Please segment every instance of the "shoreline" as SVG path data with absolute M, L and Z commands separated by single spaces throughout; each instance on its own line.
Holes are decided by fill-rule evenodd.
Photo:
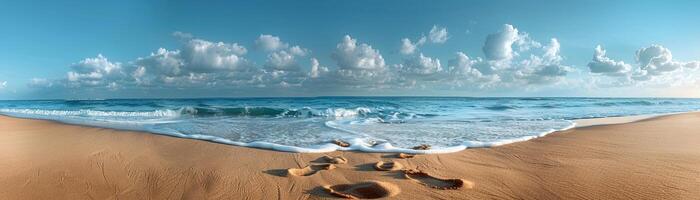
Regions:
M 664 116 L 630 123 L 576 128 L 527 141 L 489 148 L 478 148 L 447 154 L 426 154 L 407 159 L 396 158 L 396 154 L 343 151 L 324 153 L 290 153 L 220 144 L 209 142 L 128 131 L 60 124 L 48 121 L 13 118 L 0 116 L 0 169 L 0 197 L 11 199 L 72 199 L 143 198 L 166 199 L 178 198 L 217 199 L 334 199 L 324 188 L 344 184 L 356 184 L 369 179 L 390 184 L 401 190 L 392 198 L 399 199 L 483 199 L 488 198 L 525 199 L 691 199 L 700 196 L 700 123 L 700 112 Z M 372 166 L 379 161 L 399 163 L 405 169 L 417 169 L 436 177 L 461 179 L 473 184 L 472 189 L 444 190 L 433 189 L 407 178 L 399 171 L 376 171 Z M 286 175 L 288 170 L 319 164 L 324 156 L 343 157 L 348 162 L 335 165 L 332 169 L 316 171 L 305 176 Z
M 178 138 L 204 141 L 221 144 L 240 147 L 262 149 L 290 153 L 328 153 L 338 151 L 349 151 L 369 153 L 399 153 L 422 154 L 438 154 L 455 153 L 469 149 L 480 148 L 489 148 L 521 142 L 528 141 L 537 138 L 543 137 L 553 133 L 565 131 L 572 129 L 593 126 L 621 124 L 629 123 L 666 116 L 689 113 L 700 112 L 700 111 L 687 111 L 687 112 L 635 115 L 611 117 L 591 118 L 571 120 L 572 125 L 558 130 L 555 129 L 535 135 L 517 138 L 503 139 L 496 141 L 489 142 L 473 141 L 465 141 L 460 145 L 445 147 L 439 149 L 423 150 L 417 150 L 405 148 L 395 147 L 390 143 L 381 143 L 379 150 L 373 146 L 368 146 L 361 141 L 352 141 L 350 147 L 342 147 L 332 143 L 325 143 L 310 147 L 301 147 L 278 144 L 266 142 L 242 142 L 234 141 L 216 136 L 204 135 L 197 134 L 193 135 L 167 133 L 112 127 L 106 127 L 95 125 L 88 125 L 63 121 L 55 119 L 41 119 L 0 114 L 2 116 L 21 119 L 38 120 L 43 120 L 67 125 L 71 125 L 87 127 L 112 129 L 116 131 L 132 131 Z
M 609 125 L 623 124 L 630 123 L 662 117 L 683 114 L 700 113 L 700 111 L 687 111 L 685 112 L 676 112 L 670 113 L 650 114 L 636 115 L 624 116 L 608 117 L 596 118 L 591 118 L 572 120 L 576 123 L 574 128 L 581 128 L 594 126 Z

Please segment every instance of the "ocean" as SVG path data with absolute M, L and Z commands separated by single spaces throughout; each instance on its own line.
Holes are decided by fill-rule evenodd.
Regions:
M 72 124 L 141 131 L 178 137 L 204 140 L 226 144 L 293 152 L 327 152 L 339 150 L 350 150 L 370 152 L 442 153 L 459 151 L 467 148 L 495 146 L 539 137 L 549 133 L 574 127 L 576 119 L 674 113 L 700 110 L 700 99 L 630 98 L 478 98 L 456 97 L 297 97 L 291 98 L 219 98 L 197 99 L 144 99 L 0 101 L 0 114 L 21 118 L 46 119 Z M 432 149 L 427 151 L 414 150 L 410 148 L 422 144 L 432 145 Z M 331 142 L 339 139 L 352 145 L 348 147 L 341 147 Z

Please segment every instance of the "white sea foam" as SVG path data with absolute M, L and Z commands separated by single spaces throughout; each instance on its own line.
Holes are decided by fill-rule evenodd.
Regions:
M 371 112 L 371 109 L 363 107 L 357 107 L 359 108 L 350 109 L 340 108 L 330 109 L 330 108 L 326 110 L 325 114 L 326 116 L 339 117 L 348 117 L 366 114 Z
M 553 132 L 572 128 L 577 124 L 574 120 L 578 119 L 682 112 L 700 109 L 700 101 L 679 99 L 662 100 L 656 99 L 548 99 L 544 98 L 515 100 L 504 98 L 468 99 L 380 98 L 356 99 L 321 98 L 308 100 L 300 99 L 285 99 L 281 102 L 277 99 L 252 100 L 218 99 L 198 103 L 191 100 L 124 100 L 84 101 L 0 102 L 0 114 L 18 117 L 54 120 L 66 123 L 119 129 L 143 131 L 177 137 L 202 140 L 233 145 L 293 152 L 315 153 L 337 151 L 392 152 L 419 154 L 449 153 L 471 148 L 493 147 L 542 137 Z M 433 145 L 433 150 L 416 150 L 409 148 L 421 144 Z M 350 146 L 342 147 L 329 142 L 335 139 L 346 141 Z
M 35 109 L 0 109 L 0 113 L 7 113 L 27 115 L 46 116 L 73 116 L 96 117 L 179 117 L 182 111 L 178 110 L 172 110 L 166 109 L 151 111 L 146 111 L 142 112 L 138 111 L 103 111 L 86 109 L 74 110 L 57 110 Z

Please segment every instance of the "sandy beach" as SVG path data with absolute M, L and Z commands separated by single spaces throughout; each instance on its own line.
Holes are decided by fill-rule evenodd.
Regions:
M 348 152 L 336 152 L 321 154 L 288 153 L 226 145 L 209 142 L 136 132 L 69 125 L 48 121 L 0 117 L 0 198 L 5 199 L 317 199 L 336 198 L 326 188 L 342 191 L 354 187 L 369 197 L 389 196 L 396 199 L 698 199 L 700 193 L 700 112 L 659 117 L 630 123 L 584 127 L 554 133 L 542 138 L 491 148 L 470 149 L 452 154 L 419 155 L 406 159 L 396 158 L 396 154 Z M 461 188 L 445 190 L 428 187 L 443 184 L 438 179 L 428 180 L 415 176 L 405 176 L 403 171 L 380 171 L 374 168 L 378 161 L 394 162 L 394 166 L 385 164 L 379 167 L 399 167 L 403 169 L 416 169 L 438 178 L 464 180 Z M 325 160 L 324 156 L 338 159 Z

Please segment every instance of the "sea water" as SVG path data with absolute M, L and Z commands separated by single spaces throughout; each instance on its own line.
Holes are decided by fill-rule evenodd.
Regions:
M 0 114 L 17 117 L 54 120 L 66 123 L 120 129 L 142 131 L 179 137 L 204 140 L 227 144 L 295 152 L 326 152 L 340 150 L 352 150 L 372 152 L 438 153 L 453 152 L 473 147 L 488 147 L 536 138 L 558 130 L 568 129 L 575 125 L 573 120 L 579 119 L 695 111 L 700 109 L 700 99 L 616 98 L 476 98 L 454 97 L 309 97 L 305 98 L 222 98 L 200 99 L 144 99 L 0 101 Z M 422 144 L 432 145 L 432 149 L 427 151 L 413 150 L 409 148 Z M 333 144 L 334 139 L 351 143 L 350 147 L 343 147 Z

